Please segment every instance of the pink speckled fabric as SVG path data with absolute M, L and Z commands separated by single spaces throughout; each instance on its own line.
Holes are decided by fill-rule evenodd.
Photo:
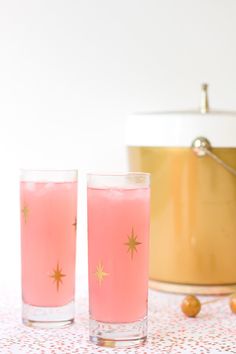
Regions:
M 67 329 L 45 330 L 38 330 L 25 327 L 21 323 L 21 306 L 18 299 L 10 294 L 0 294 L 0 317 L 1 321 L 0 330 L 0 354 L 6 354 L 18 353 L 21 354 L 42 354 L 105 353 L 130 354 L 135 353 L 166 354 L 170 353 L 175 354 L 183 353 L 194 354 L 213 354 L 236 353 L 236 316 L 230 312 L 227 299 L 222 299 L 221 301 L 203 306 L 202 310 L 199 316 L 194 319 L 186 318 L 180 311 L 181 296 L 159 293 L 149 291 L 149 333 L 148 340 L 145 346 L 139 348 L 122 350 L 112 349 L 105 349 L 92 345 L 88 340 L 88 308 L 86 299 L 78 299 L 77 306 L 76 323 Z

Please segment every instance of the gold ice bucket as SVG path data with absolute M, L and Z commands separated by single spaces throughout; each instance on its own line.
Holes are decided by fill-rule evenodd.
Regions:
M 130 170 L 148 172 L 152 174 L 151 195 L 151 232 L 150 255 L 150 286 L 161 290 L 175 292 L 208 294 L 229 293 L 236 290 L 236 112 L 208 111 L 207 86 L 203 84 L 202 91 L 202 105 L 200 111 L 164 113 L 136 114 L 129 117 L 127 122 L 126 137 Z

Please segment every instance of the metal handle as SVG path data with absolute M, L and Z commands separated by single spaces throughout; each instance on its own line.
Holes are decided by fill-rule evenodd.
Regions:
M 206 156 L 206 155 L 210 157 L 219 164 L 223 167 L 229 172 L 235 176 L 236 176 L 236 170 L 227 164 L 211 151 L 211 145 L 207 138 L 201 137 L 199 137 L 195 139 L 192 144 L 192 148 L 194 152 L 198 157 L 202 157 Z

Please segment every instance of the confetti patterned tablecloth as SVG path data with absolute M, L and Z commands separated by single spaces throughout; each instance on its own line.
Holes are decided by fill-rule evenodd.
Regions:
M 202 310 L 198 318 L 193 319 L 187 318 L 181 313 L 179 305 L 183 296 L 158 293 L 150 290 L 149 297 L 149 331 L 148 340 L 145 346 L 139 348 L 122 350 L 112 349 L 105 349 L 95 346 L 88 341 L 88 320 L 87 303 L 86 299 L 80 299 L 77 303 L 76 323 L 68 328 L 64 329 L 50 330 L 38 330 L 25 327 L 21 324 L 20 313 L 20 306 L 15 305 L 17 302 L 14 296 L 4 296 L 0 295 L 1 304 L 0 309 L 0 317 L 1 321 L 0 330 L 0 354 L 6 354 L 18 353 L 23 354 L 68 354 L 79 353 L 83 354 L 94 353 L 108 353 L 119 354 L 123 353 L 136 354 L 146 353 L 155 354 L 166 354 L 170 353 L 174 354 L 183 353 L 196 354 L 223 353 L 236 353 L 236 315 L 231 314 L 229 308 L 227 299 L 222 299 L 221 301 L 203 306 Z

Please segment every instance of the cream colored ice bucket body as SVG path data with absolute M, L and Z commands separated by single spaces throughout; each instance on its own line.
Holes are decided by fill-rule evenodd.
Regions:
M 181 112 L 177 113 L 163 113 L 137 114 L 130 117 L 127 122 L 126 139 L 128 150 L 130 171 L 141 171 L 151 173 L 151 233 L 150 256 L 150 285 L 162 290 L 176 292 L 192 292 L 205 294 L 228 293 L 236 290 L 236 177 L 234 173 L 236 169 L 236 113 L 216 112 L 203 114 L 196 112 Z M 212 145 L 205 147 L 209 153 L 192 148 L 195 142 L 198 147 L 199 137 Z

